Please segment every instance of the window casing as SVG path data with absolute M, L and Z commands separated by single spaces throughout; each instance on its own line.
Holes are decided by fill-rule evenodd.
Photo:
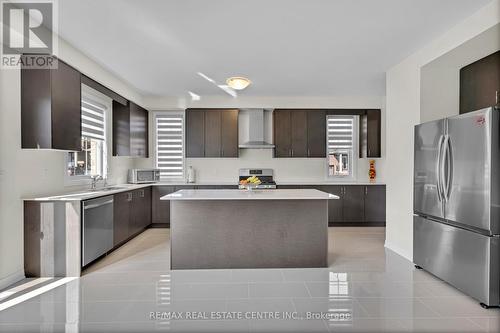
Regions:
M 157 112 L 155 115 L 155 140 L 156 146 L 155 165 L 160 171 L 160 180 L 175 180 L 184 179 L 185 170 L 184 161 L 184 114 L 176 112 Z
M 329 115 L 327 118 L 327 152 L 328 174 L 328 178 L 333 178 L 339 180 L 352 180 L 356 179 L 357 168 L 358 146 L 357 142 L 358 132 L 358 116 Z
M 100 176 L 105 179 L 107 176 L 107 114 L 111 107 L 111 102 L 88 89 L 82 88 L 81 116 L 82 132 L 82 150 L 78 152 L 69 152 L 66 157 L 66 182 L 71 185 L 80 183 L 84 184 L 89 182 L 92 176 Z

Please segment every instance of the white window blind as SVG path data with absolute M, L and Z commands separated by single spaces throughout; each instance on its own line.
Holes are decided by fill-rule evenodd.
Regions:
M 106 107 L 96 102 L 86 98 L 82 98 L 81 109 L 82 137 L 91 138 L 101 140 L 105 140 L 105 113 Z
M 353 149 L 354 122 L 354 117 L 350 116 L 328 116 L 327 120 L 327 124 L 328 146 L 328 151 L 339 149 Z
M 182 114 L 157 114 L 156 117 L 156 166 L 160 171 L 160 176 L 162 179 L 173 178 L 183 178 L 184 174 L 184 151 L 183 138 L 184 120 Z

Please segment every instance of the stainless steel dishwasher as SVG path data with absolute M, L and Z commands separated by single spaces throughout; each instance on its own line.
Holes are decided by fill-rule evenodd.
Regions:
M 82 237 L 82 267 L 88 264 L 108 251 L 112 249 L 113 245 L 113 196 L 108 196 L 95 199 L 83 201 L 83 214 Z

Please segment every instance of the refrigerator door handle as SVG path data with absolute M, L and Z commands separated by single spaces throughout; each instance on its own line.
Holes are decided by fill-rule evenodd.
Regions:
M 451 194 L 453 178 L 453 155 L 451 138 L 448 134 L 445 142 L 446 146 L 445 145 L 446 151 L 447 168 L 446 187 L 446 192 L 445 194 L 446 202 L 448 202 L 450 198 Z
M 448 199 L 450 175 L 449 149 L 449 136 L 445 134 L 445 140 L 444 138 L 442 153 L 440 161 L 441 161 L 440 170 L 440 175 L 442 186 L 442 196 L 447 203 Z
M 442 180 L 441 176 L 442 172 L 442 168 L 441 166 L 443 145 L 444 139 L 444 135 L 441 135 L 438 142 L 438 154 L 436 164 L 437 184 L 437 194 L 439 202 L 444 200 L 443 196 L 442 185 Z

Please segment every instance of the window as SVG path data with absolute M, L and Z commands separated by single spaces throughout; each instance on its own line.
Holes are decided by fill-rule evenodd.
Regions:
M 110 103 L 106 103 L 106 101 L 102 101 L 97 97 L 85 92 L 82 90 L 81 114 L 82 136 L 82 150 L 79 152 L 69 152 L 66 161 L 66 169 L 67 177 L 72 183 L 80 181 L 88 181 L 91 176 L 100 176 L 106 179 L 107 159 L 106 132 L 106 112 L 110 107 Z
M 357 149 L 356 139 L 357 137 L 358 116 L 347 116 L 329 115 L 327 118 L 327 149 L 328 171 L 328 177 L 338 178 L 342 178 L 347 180 L 351 180 L 355 178 L 356 171 Z
M 165 112 L 155 114 L 156 144 L 156 166 L 160 171 L 160 178 L 164 180 L 173 179 L 184 179 L 184 134 L 184 116 L 180 113 L 170 113 Z

